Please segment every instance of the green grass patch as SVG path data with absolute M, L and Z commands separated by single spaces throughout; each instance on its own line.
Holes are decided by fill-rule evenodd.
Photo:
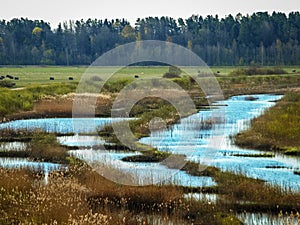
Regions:
M 18 90 L 12 90 L 4 88 L 0 89 L 1 93 L 0 98 L 0 119 L 11 114 L 16 113 L 23 111 L 28 111 L 33 109 L 34 102 L 46 96 L 52 96 L 66 94 L 72 92 L 76 89 L 76 85 L 72 84 L 64 84 L 54 83 L 56 84 L 47 85 L 43 86 L 37 85 L 28 86 L 27 88 Z
M 130 156 L 122 158 L 122 161 L 129 162 L 160 162 L 164 160 L 170 156 L 171 154 L 169 153 L 161 152 L 154 150 L 150 151 L 147 151 L 143 153 L 145 154 L 133 156 Z
M 300 104 L 300 92 L 296 93 L 289 93 L 274 107 L 265 112 L 265 114 L 259 117 L 252 120 L 250 129 L 237 135 L 235 139 L 236 144 L 246 147 L 253 148 L 263 149 L 268 150 L 278 150 L 285 151 L 287 146 L 291 146 L 292 149 L 288 150 L 287 153 L 294 154 L 298 151 L 300 144 L 300 140 L 299 136 L 300 132 L 300 116 L 299 112 Z
M 8 75 L 12 75 L 14 77 L 18 77 L 18 80 L 14 80 L 13 82 L 16 83 L 16 87 L 22 87 L 30 85 L 37 85 L 50 84 L 54 82 L 59 83 L 76 83 L 80 81 L 82 75 L 86 69 L 86 67 L 71 67 L 49 66 L 42 67 L 40 66 L 23 66 L 19 67 L 0 67 L 0 75 L 4 76 Z M 54 80 L 50 80 L 50 76 L 54 78 Z M 69 80 L 69 76 L 73 78 L 73 80 Z
M 133 79 L 137 74 L 141 78 L 161 78 L 164 73 L 168 71 L 168 66 L 138 67 L 133 66 L 121 68 L 115 74 L 111 74 L 117 69 L 113 67 L 106 67 L 96 68 L 89 71 L 88 67 L 84 66 L 80 67 L 54 66 L 20 66 L 18 67 L 0 67 L 0 76 L 12 75 L 14 77 L 18 77 L 18 80 L 14 80 L 13 82 L 16 83 L 16 87 L 22 87 L 36 84 L 41 85 L 46 84 L 50 84 L 54 82 L 59 83 L 78 83 L 81 79 L 84 74 L 92 76 L 107 77 L 113 75 L 112 78 L 113 80 L 117 80 L 121 78 L 128 79 Z M 54 78 L 54 80 L 50 80 L 50 76 Z M 72 80 L 69 80 L 69 76 L 73 78 Z

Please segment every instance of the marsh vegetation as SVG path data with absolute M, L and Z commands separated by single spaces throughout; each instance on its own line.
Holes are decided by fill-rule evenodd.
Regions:
M 221 170 L 214 166 L 201 170 L 202 165 L 197 162 L 187 161 L 181 170 L 195 177 L 212 177 L 217 185 L 204 187 L 187 186 L 183 187 L 176 184 L 160 184 L 141 187 L 129 186 L 113 183 L 96 172 L 86 163 L 69 155 L 67 147 L 59 144 L 57 140 L 58 133 L 51 133 L 39 130 L 17 129 L 6 129 L 0 130 L 1 142 L 20 141 L 28 143 L 23 151 L 1 151 L 1 157 L 24 157 L 32 161 L 50 162 L 67 165 L 68 170 L 52 171 L 47 175 L 47 186 L 44 181 L 45 171 L 34 171 L 27 169 L 0 169 L 0 195 L 0 224 L 39 224 L 43 223 L 50 224 L 156 224 L 159 220 L 163 224 L 243 224 L 235 217 L 238 212 L 262 212 L 275 214 L 293 211 L 294 215 L 298 215 L 300 196 L 299 192 L 275 186 L 260 179 L 248 178 L 241 169 L 234 172 Z M 227 157 L 274 158 L 273 151 L 281 151 L 286 154 L 297 155 L 299 150 L 299 126 L 298 122 L 299 94 L 288 90 L 299 87 L 299 76 L 291 73 L 276 75 L 246 75 L 228 74 L 235 69 L 228 69 L 216 68 L 221 72 L 217 77 L 227 97 L 239 93 L 254 94 L 260 92 L 266 93 L 270 92 L 287 93 L 284 98 L 262 116 L 253 119 L 249 130 L 236 136 L 236 142 L 240 145 L 273 150 L 269 153 L 230 153 Z M 24 88 L 18 90 L 4 89 L 0 97 L 2 117 L 13 119 L 34 117 L 34 110 L 44 111 L 50 117 L 63 108 L 63 113 L 70 113 L 71 108 L 62 99 L 62 95 L 68 95 L 72 100 L 70 93 L 75 91 L 76 85 L 72 82 L 40 85 L 26 84 Z M 173 106 L 158 98 L 146 98 L 136 103 L 129 115 L 137 118 L 129 121 L 130 127 L 137 140 L 163 128 L 165 129 L 179 122 L 179 115 Z M 184 155 L 161 151 L 156 147 L 134 141 L 135 149 L 140 149 L 142 153 L 135 156 L 123 157 L 123 161 L 134 162 L 161 162 L 171 156 L 177 159 L 165 162 L 166 167 L 175 168 L 188 158 Z M 143 79 L 143 74 L 136 72 L 137 68 L 133 67 L 120 72 L 128 75 L 128 79 L 122 78 L 119 84 L 117 76 L 105 85 L 103 95 L 99 101 L 106 103 L 101 105 L 106 107 L 102 115 L 110 115 L 110 107 L 116 95 L 132 78 L 131 70 L 135 70 L 134 74 L 139 74 L 139 79 Z M 197 89 L 194 83 L 183 74 L 176 78 L 170 78 L 186 89 L 200 109 L 207 106 L 206 98 L 193 98 L 193 96 L 203 96 L 202 90 Z M 107 125 L 98 130 L 98 134 L 111 143 L 123 150 L 130 151 L 129 146 L 122 146 L 114 134 L 111 126 Z M 216 203 L 204 199 L 198 200 L 184 197 L 186 193 L 200 193 L 217 193 Z M 197 129 L 209 131 L 220 122 L 204 119 L 195 125 Z M 158 77 L 168 72 L 168 68 L 159 67 L 143 73 L 145 77 L 154 72 Z M 153 117 L 163 118 L 163 123 L 149 129 L 149 123 Z M 124 172 L 123 176 L 130 177 L 130 173 Z M 85 135 L 98 135 L 94 132 Z M 102 82 L 100 79 L 93 82 Z M 148 67 L 141 70 L 147 71 Z M 155 73 L 159 70 L 159 76 Z M 40 114 L 41 118 L 46 114 Z M 119 121 L 121 127 L 123 122 Z

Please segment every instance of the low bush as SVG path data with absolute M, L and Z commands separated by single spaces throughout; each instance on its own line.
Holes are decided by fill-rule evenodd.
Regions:
M 169 71 L 164 74 L 163 77 L 164 78 L 180 78 L 181 71 L 180 68 L 179 68 L 175 66 L 170 66 L 169 69 Z
M 240 75 L 274 75 L 283 74 L 287 74 L 288 72 L 278 67 L 270 68 L 261 68 L 253 66 L 252 66 L 248 68 L 240 68 L 235 70 L 230 73 L 230 75 L 235 75 L 233 76 Z
M 13 81 L 5 80 L 0 80 L 0 87 L 3 87 L 10 88 L 15 86 L 15 83 L 11 82 Z
M 182 88 L 185 90 L 190 90 L 192 86 L 191 79 L 189 77 L 185 76 L 184 77 L 174 78 L 171 80 L 176 83 Z
M 175 74 L 168 72 L 166 72 L 163 76 L 163 78 L 180 78 L 180 75 Z
M 105 83 L 101 91 L 105 92 L 116 93 L 121 91 L 125 86 L 129 84 L 133 81 L 132 79 L 122 78 L 120 79 L 108 81 Z M 98 91 L 100 91 L 99 89 Z

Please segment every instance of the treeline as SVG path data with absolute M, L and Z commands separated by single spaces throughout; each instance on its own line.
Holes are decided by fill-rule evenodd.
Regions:
M 300 12 L 294 12 L 287 15 L 281 12 L 269 14 L 265 12 L 260 12 L 245 16 L 239 14 L 234 17 L 230 15 L 220 19 L 216 16 L 203 17 L 194 15 L 187 19 L 180 18 L 176 20 L 169 17 L 149 17 L 137 20 L 133 27 L 126 19 L 106 20 L 93 19 L 64 22 L 53 30 L 47 22 L 21 18 L 8 21 L 0 20 L 0 64 L 5 65 L 42 65 L 82 65 L 89 64 L 105 52 L 119 45 L 135 41 L 146 40 L 159 40 L 172 42 L 186 47 L 197 53 L 208 65 L 247 65 L 254 63 L 261 65 L 293 65 L 300 64 Z

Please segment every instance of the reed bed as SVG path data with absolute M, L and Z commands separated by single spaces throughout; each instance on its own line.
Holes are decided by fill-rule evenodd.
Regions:
M 232 224 L 241 224 L 234 216 L 223 211 L 211 204 L 191 200 L 185 200 L 181 189 L 174 186 L 151 186 L 139 187 L 125 186 L 114 183 L 102 177 L 83 162 L 73 159 L 67 172 L 51 172 L 49 176 L 49 181 L 48 185 L 44 185 L 41 174 L 24 169 L 12 170 L 0 169 L 0 174 L 1 178 L 0 183 L 0 224 L 109 224 L 156 224 L 159 220 L 161 224 L 189 224 L 193 223 L 200 224 L 229 224 L 225 221 L 232 221 Z

